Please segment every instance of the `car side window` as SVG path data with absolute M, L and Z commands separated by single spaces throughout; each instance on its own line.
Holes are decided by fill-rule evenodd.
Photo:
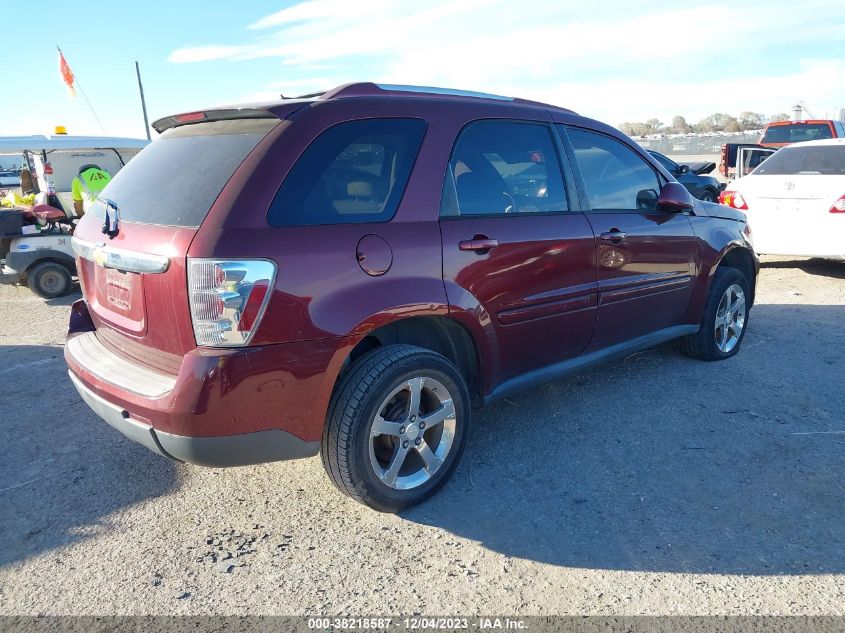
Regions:
M 291 169 L 277 193 L 268 212 L 268 222 L 274 226 L 285 226 L 385 222 L 393 217 L 403 194 L 426 129 L 426 123 L 419 119 L 390 118 L 357 120 L 338 124 L 323 132 L 306 149 Z
M 660 188 L 660 182 L 656 173 L 639 155 L 622 143 L 606 135 L 577 128 L 566 128 L 566 132 L 574 149 L 575 157 L 582 174 L 592 210 L 614 210 L 655 211 Z
M 470 124 L 462 131 L 453 149 L 445 181 L 441 203 L 441 216 L 446 217 L 562 212 L 568 209 L 561 169 L 551 132 L 548 125 L 526 122 L 479 121 Z
M 663 155 L 658 153 L 651 153 L 652 157 L 653 157 L 670 173 L 675 173 L 677 170 L 677 165 L 672 161 Z

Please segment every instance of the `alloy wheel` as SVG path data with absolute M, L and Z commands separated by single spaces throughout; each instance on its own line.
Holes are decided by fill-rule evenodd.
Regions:
M 723 353 L 730 353 L 739 341 L 745 324 L 746 313 L 745 306 L 745 296 L 741 287 L 736 283 L 727 288 L 720 301 L 716 313 L 714 334 L 717 347 Z
M 409 490 L 422 485 L 429 481 L 443 465 L 453 446 L 457 427 L 456 414 L 452 396 L 443 384 L 433 378 L 425 376 L 416 376 L 400 384 L 383 400 L 370 426 L 369 451 L 370 464 L 377 477 L 386 485 L 396 490 Z

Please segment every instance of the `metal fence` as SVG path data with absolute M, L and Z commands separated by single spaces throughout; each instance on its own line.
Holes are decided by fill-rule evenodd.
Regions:
M 634 140 L 644 148 L 652 150 L 668 155 L 706 155 L 719 154 L 724 143 L 758 143 L 760 135 L 760 131 L 747 133 L 727 134 L 717 134 L 705 136 L 648 138 L 635 138 Z

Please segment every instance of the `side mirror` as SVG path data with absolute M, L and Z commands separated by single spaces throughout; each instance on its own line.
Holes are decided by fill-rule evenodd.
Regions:
M 694 199 L 687 189 L 681 184 L 674 182 L 669 182 L 663 186 L 658 197 L 656 205 L 657 210 L 678 213 L 694 208 Z
M 689 173 L 690 169 L 688 165 L 678 165 L 677 172 L 678 175 L 683 175 Z

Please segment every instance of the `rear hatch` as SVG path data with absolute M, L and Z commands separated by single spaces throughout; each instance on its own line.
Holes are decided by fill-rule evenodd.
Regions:
M 79 223 L 74 238 L 80 281 L 101 343 L 123 357 L 167 373 L 177 373 L 183 355 L 196 347 L 187 294 L 186 254 L 193 239 L 225 185 L 244 160 L 280 121 L 262 110 L 257 118 L 210 120 L 207 112 L 188 115 L 198 122 L 170 128 L 134 158 L 111 180 L 98 201 Z M 104 232 L 110 228 L 117 231 L 111 239 Z

